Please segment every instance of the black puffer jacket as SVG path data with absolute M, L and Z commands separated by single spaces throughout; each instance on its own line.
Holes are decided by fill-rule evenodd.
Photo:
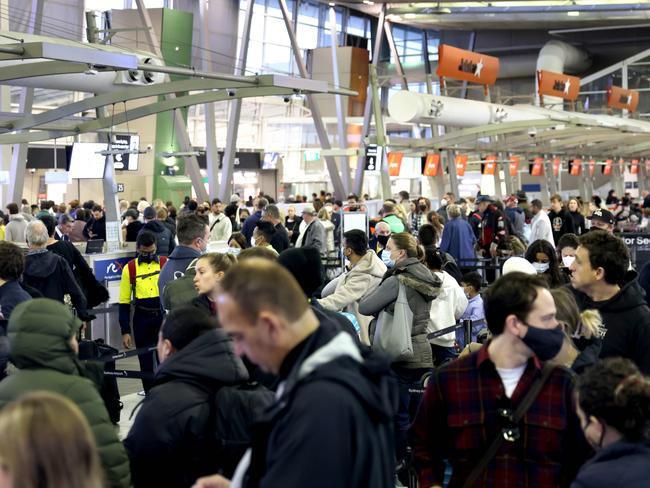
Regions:
M 175 246 L 174 236 L 168 227 L 164 225 L 161 221 L 153 220 L 144 224 L 139 233 L 140 234 L 145 231 L 148 231 L 152 233 L 156 236 L 156 254 L 159 256 L 168 256 L 174 250 Z
M 124 444 L 130 458 L 132 478 L 135 487 L 161 486 L 178 488 L 192 486 L 198 477 L 218 472 L 221 467 L 219 459 L 214 456 L 214 449 L 210 449 L 212 429 L 210 425 L 211 402 L 219 386 L 241 384 L 249 378 L 242 361 L 233 353 L 231 341 L 221 329 L 203 334 L 179 351 L 167 358 L 160 366 L 155 374 L 153 387 L 147 395 Z

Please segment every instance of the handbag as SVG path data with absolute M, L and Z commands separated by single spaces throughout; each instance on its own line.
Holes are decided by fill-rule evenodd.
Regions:
M 381 311 L 378 317 L 373 338 L 372 349 L 386 356 L 393 362 L 407 360 L 413 358 L 413 347 L 411 338 L 411 334 L 413 322 L 413 314 L 408 303 L 406 295 L 406 287 L 400 282 L 398 296 L 394 306 L 394 310 L 392 314 L 385 309 Z
M 554 369 L 555 365 L 547 362 L 543 367 L 541 375 L 532 385 L 510 419 L 513 424 L 518 424 L 535 401 Z M 497 452 L 501 446 L 504 440 L 508 439 L 511 434 L 508 429 L 503 429 L 493 441 L 480 460 L 463 483 L 463 488 L 471 488 Z

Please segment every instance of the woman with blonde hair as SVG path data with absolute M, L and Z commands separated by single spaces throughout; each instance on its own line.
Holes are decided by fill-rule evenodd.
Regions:
M 572 293 L 565 287 L 551 289 L 556 308 L 556 318 L 563 329 L 566 337 L 560 353 L 552 360 L 572 369 L 578 373 L 597 362 L 602 345 L 602 341 L 605 331 L 600 313 L 594 309 L 588 309 L 581 312 Z
M 5 488 L 100 488 L 104 486 L 95 442 L 86 418 L 75 404 L 61 395 L 45 392 L 36 392 L 24 396 L 6 406 L 0 413 L 0 487 Z
M 199 295 L 191 304 L 197 307 L 201 308 L 208 312 L 213 317 L 217 317 L 216 303 L 216 299 L 219 292 L 219 283 L 223 278 L 224 274 L 237 262 L 237 258 L 233 254 L 216 252 L 205 254 L 199 257 L 196 262 L 194 281 L 195 287 Z
M 331 216 L 329 212 L 326 207 L 322 207 L 319 211 L 317 215 L 318 218 L 325 229 L 326 237 L 326 244 L 327 252 L 328 256 L 335 252 L 335 246 L 334 235 L 335 227 L 331 220 Z

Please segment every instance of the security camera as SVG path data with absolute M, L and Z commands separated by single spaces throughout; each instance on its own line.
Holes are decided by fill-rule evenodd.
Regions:
M 532 127 L 528 129 L 528 132 L 527 132 L 530 137 L 535 137 L 537 134 L 537 129 L 534 127 Z
M 285 103 L 289 103 L 291 101 L 291 97 L 289 96 L 285 96 L 284 95 L 283 100 Z
M 146 147 L 147 152 L 148 151 L 151 151 L 153 148 L 154 147 L 150 144 L 149 143 Z
M 33 175 L 34 174 L 36 173 L 36 169 L 32 168 L 30 170 L 29 168 L 29 173 Z
M 230 97 L 234 97 L 236 94 L 236 90 L 234 89 L 228 89 L 227 91 L 227 95 Z

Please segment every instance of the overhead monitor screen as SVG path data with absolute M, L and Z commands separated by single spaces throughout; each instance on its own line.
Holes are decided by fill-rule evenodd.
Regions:
M 264 158 L 262 164 L 262 169 L 277 169 L 279 154 L 276 152 L 264 152 Z
M 139 135 L 119 134 L 115 134 L 111 137 L 113 138 L 112 147 L 113 150 L 139 150 Z M 132 154 L 129 153 L 125 154 L 115 154 L 113 157 L 115 170 L 120 170 L 137 171 L 138 165 L 139 154 L 136 153 Z
M 77 179 L 103 179 L 104 171 L 106 157 L 97 153 L 107 149 L 107 143 L 74 143 L 72 149 L 69 161 L 69 166 L 68 170 L 70 174 L 70 178 Z

